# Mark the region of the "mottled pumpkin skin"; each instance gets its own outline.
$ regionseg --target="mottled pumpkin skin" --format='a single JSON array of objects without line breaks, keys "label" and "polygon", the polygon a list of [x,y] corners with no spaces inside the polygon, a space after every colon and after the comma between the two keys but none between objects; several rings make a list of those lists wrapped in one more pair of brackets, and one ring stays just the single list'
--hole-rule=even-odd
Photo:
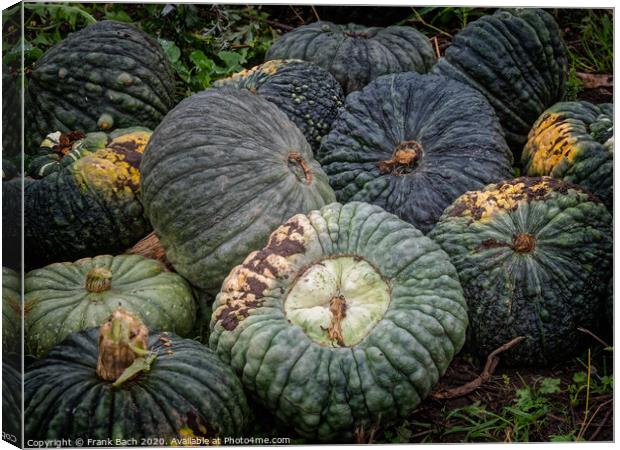
[{"label": "mottled pumpkin skin", "polygon": [[[609,209],[613,210],[613,103],[595,105],[585,101],[557,103],[542,114],[532,128],[522,154],[523,174],[529,176],[549,176],[579,185],[602,200]],[[606,145],[609,141],[612,145]]]},{"label": "mottled pumpkin skin", "polygon": [[21,345],[21,278],[19,274],[10,268],[2,267],[2,351],[7,352],[16,351]]},{"label": "mottled pumpkin skin", "polygon": [[148,233],[151,229],[140,201],[140,164],[144,147],[144,140],[150,132],[137,131],[116,137],[109,136],[111,145],[80,158],[71,164],[50,173],[37,181],[27,177],[24,191],[25,255],[27,269],[37,268],[53,262],[69,261],[84,257],[101,254],[122,252]]},{"label": "mottled pumpkin skin", "polygon": [[235,436],[241,434],[248,421],[248,406],[240,383],[229,367],[225,366],[212,351],[197,342],[166,333],[151,333],[148,342],[149,349],[158,355],[150,370],[116,388],[112,387],[112,382],[100,380],[96,374],[99,328],[90,329],[69,335],[67,339],[47,353],[45,357],[31,365],[25,377],[25,435],[27,439],[117,439],[162,438],[166,440],[187,436]]},{"label": "mottled pumpkin skin", "polygon": [[214,87],[226,86],[241,89],[247,89],[275,104],[286,113],[287,117],[297,125],[304,135],[314,151],[318,150],[322,137],[329,132],[332,124],[344,102],[344,97],[342,89],[336,79],[324,69],[314,64],[299,60],[273,60],[214,83]]},{"label": "mottled pumpkin skin", "polygon": [[[428,393],[464,343],[467,318],[465,302],[455,269],[440,247],[409,224],[373,205],[353,201],[345,205],[334,203],[304,215],[295,215],[272,234],[266,247],[249,255],[242,264],[234,268],[224,282],[213,306],[210,347],[239,374],[246,390],[285,423],[307,438],[322,441],[352,441],[355,430],[361,427],[367,430],[378,423],[384,425],[408,416]],[[344,310],[332,310],[335,301],[344,302]]]},{"label": "mottled pumpkin skin", "polygon": [[36,64],[28,84],[28,109],[31,141],[37,146],[50,131],[67,132],[73,130],[88,132],[140,126],[154,129],[164,116],[176,103],[174,93],[175,86],[173,70],[163,50],[155,39],[131,25],[113,21],[101,21],[74,33],[46,52]]},{"label": "mottled pumpkin skin", "polygon": [[312,62],[331,72],[340,83],[346,94],[360,89],[379,76],[392,73],[412,71],[422,73],[428,72],[436,61],[435,54],[427,37],[411,26],[392,26],[385,28],[363,26],[355,24],[339,25],[325,21],[319,21],[308,25],[301,26],[282,36],[275,41],[266,53],[266,60],[281,59],[299,59]]},{"label": "mottled pumpkin skin", "polygon": [[147,147],[141,168],[143,177],[142,192],[146,211],[168,259],[176,271],[197,287],[211,294],[217,293],[224,278],[235,265],[240,263],[249,252],[265,244],[271,231],[293,214],[318,208],[335,199],[326,176],[313,158],[312,151],[299,129],[272,103],[245,90],[209,89],[186,99],[170,112],[155,131]]},{"label": "mottled pumpkin skin", "polygon": [[[423,232],[428,232],[448,205],[463,193],[512,176],[512,156],[503,137],[499,123],[491,107],[481,94],[461,83],[438,76],[408,73],[389,75],[377,79],[361,91],[348,95],[345,108],[333,125],[332,131],[324,139],[317,158],[327,174],[339,202],[364,201],[378,205],[412,224]],[[389,166],[399,149],[408,145],[419,145],[415,159],[411,164]]]},{"label": "mottled pumpkin skin", "polygon": [[535,178],[522,177],[464,194],[448,208],[430,235],[450,256],[458,271],[470,312],[469,346],[483,357],[512,338],[524,335],[527,339],[506,354],[501,361],[515,365],[544,365],[563,360],[577,352],[584,340],[577,327],[591,328],[598,314],[602,313],[603,299],[611,276],[612,246],[612,218],[603,204],[580,188],[549,177]]},{"label": "mottled pumpkin skin", "polygon": [[[25,277],[26,346],[30,354],[38,357],[65,338],[69,333],[100,325],[118,305],[138,316],[149,329],[170,331],[184,337],[190,337],[196,318],[196,307],[192,291],[188,283],[180,275],[167,271],[163,263],[136,255],[101,255],[94,258],[85,258],[72,263],[56,263],[27,273]],[[106,268],[111,274],[110,287],[100,292],[90,291],[87,287],[89,272],[94,268]]]},{"label": "mottled pumpkin skin", "polygon": [[505,132],[506,138],[518,161],[530,128],[544,110],[563,98],[568,70],[567,56],[558,25],[550,14],[540,9],[525,8],[512,10],[501,10],[472,22],[454,36],[452,42],[433,69],[433,73],[441,74],[468,84],[483,93],[495,109]]},{"label": "mottled pumpkin skin", "polygon": [[143,153],[152,131],[143,127],[133,127],[124,129],[119,129],[109,133],[101,132],[92,132],[85,135],[80,132],[66,133],[56,132],[48,134],[41,144],[37,154],[31,159],[28,165],[28,176],[38,179],[59,171],[85,156],[89,155],[98,150],[106,148],[127,152],[134,152]]}]

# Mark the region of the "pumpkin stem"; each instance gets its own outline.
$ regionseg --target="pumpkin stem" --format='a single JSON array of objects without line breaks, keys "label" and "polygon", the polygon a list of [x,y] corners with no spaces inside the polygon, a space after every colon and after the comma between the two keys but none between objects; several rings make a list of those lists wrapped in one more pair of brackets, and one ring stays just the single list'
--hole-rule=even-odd
[{"label": "pumpkin stem", "polygon": [[133,378],[141,372],[148,371],[155,356],[148,352],[148,329],[138,318],[119,306],[100,328],[98,358],[96,372],[101,379],[114,382],[115,387],[126,381]]},{"label": "pumpkin stem", "polygon": [[512,244],[512,249],[520,253],[529,253],[535,248],[536,244],[534,237],[528,234],[523,233],[519,233],[514,236]]},{"label": "pumpkin stem", "polygon": [[346,316],[346,300],[342,294],[333,297],[330,301],[330,311],[332,315],[330,324],[327,330],[329,339],[333,341],[336,341],[339,346],[345,346],[344,337],[342,334],[341,322]]},{"label": "pumpkin stem", "polygon": [[88,291],[92,293],[96,293],[103,292],[109,289],[111,285],[112,273],[111,271],[105,268],[101,267],[95,267],[90,270],[87,274],[85,283],[85,287]]},{"label": "pumpkin stem", "polygon": [[416,162],[418,161],[422,154],[422,147],[417,141],[404,141],[397,146],[394,151],[391,159],[377,162],[377,166],[381,174],[392,173],[393,175],[400,176],[410,172]]},{"label": "pumpkin stem", "polygon": [[[303,171],[303,174],[306,184],[310,184],[312,182],[313,176],[312,172],[309,166],[302,156],[299,152],[290,152],[288,155],[288,159],[289,163],[300,166]],[[303,181],[301,177],[299,176],[297,177]]]}]

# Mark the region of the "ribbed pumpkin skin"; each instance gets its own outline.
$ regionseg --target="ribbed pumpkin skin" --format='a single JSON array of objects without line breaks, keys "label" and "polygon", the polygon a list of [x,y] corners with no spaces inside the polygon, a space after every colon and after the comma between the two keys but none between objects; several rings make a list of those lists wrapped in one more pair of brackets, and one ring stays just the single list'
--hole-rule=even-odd
[{"label": "ribbed pumpkin skin", "polygon": [[568,358],[578,350],[584,335],[576,329],[580,326],[591,329],[597,315],[602,312],[602,299],[606,292],[611,271],[612,251],[612,218],[603,204],[577,187],[548,177],[538,178],[523,177],[464,194],[448,208],[430,235],[450,256],[457,270],[468,302],[470,316],[469,347],[484,356],[514,337],[527,336],[526,340],[507,353],[502,362],[515,365],[545,365]]},{"label": "ribbed pumpkin skin", "polygon": [[247,89],[273,103],[285,112],[288,118],[296,124],[312,147],[314,151],[318,150],[322,137],[328,133],[335,118],[344,101],[342,89],[336,79],[324,69],[314,64],[298,60],[273,60],[214,83],[212,87],[221,87],[225,86],[240,89]]},{"label": "ribbed pumpkin skin", "polygon": [[559,27],[551,15],[540,9],[525,8],[513,10],[502,10],[474,21],[454,36],[451,46],[447,48],[444,55],[431,71],[466,83],[483,93],[495,109],[505,132],[506,139],[518,160],[530,128],[544,110],[563,98],[568,69],[565,47],[560,35]]},{"label": "ribbed pumpkin skin", "polygon": [[[248,407],[240,382],[228,367],[223,364],[214,353],[199,343],[170,334],[151,333],[149,337],[149,350],[157,352],[158,356],[151,366],[150,372],[142,374],[114,389],[111,382],[100,380],[96,374],[99,328],[93,328],[71,335],[42,359],[31,365],[25,377],[25,439],[117,439],[133,439],[151,438],[168,440],[180,436],[182,428],[190,428],[196,436],[202,435],[198,426],[206,426],[208,436],[238,436],[247,424]],[[167,347],[163,336],[171,345]],[[149,445],[161,445],[157,442]]]},{"label": "ribbed pumpkin skin", "polygon": [[[493,110],[481,94],[463,84],[437,76],[408,73],[390,75],[379,78],[362,90],[347,96],[344,110],[335,122],[331,132],[324,139],[317,158],[327,174],[339,202],[364,201],[378,205],[412,224],[423,232],[428,232],[448,205],[463,193],[512,176],[512,156],[502,135],[501,129]],[[422,152],[408,174],[381,171],[380,162],[390,160],[400,144],[412,141],[421,145]]]},{"label": "ribbed pumpkin skin", "polygon": [[392,73],[415,71],[421,73],[427,73],[436,61],[435,54],[428,39],[414,28],[406,26],[392,26],[385,28],[363,26],[354,24],[340,25],[325,21],[320,21],[299,27],[285,34],[275,41],[266,53],[266,60],[281,59],[299,59],[312,62],[331,72],[340,83],[346,94],[360,89],[379,76]]},{"label": "ribbed pumpkin skin", "polygon": [[34,145],[38,145],[49,131],[63,131],[79,130],[86,132],[141,126],[155,128],[164,116],[175,104],[174,92],[175,86],[173,70],[160,45],[150,36],[131,25],[113,21],[102,21],[70,35],[43,55],[36,65],[28,85],[28,109],[32,129],[30,134]]},{"label": "ribbed pumpkin skin", "polygon": [[[212,294],[217,293],[227,273],[251,251],[264,245],[271,231],[293,214],[318,208],[335,199],[326,177],[312,155],[312,150],[299,130],[275,105],[246,91],[222,89],[210,89],[187,98],[168,114],[154,133],[147,147],[141,168],[143,201],[149,218],[170,262],[176,271],[196,286]],[[309,172],[306,176],[299,164],[290,158],[295,154],[303,159]]]},{"label": "ribbed pumpkin skin", "polygon": [[152,133],[148,128],[140,127],[132,127],[124,129],[119,129],[110,133],[100,132],[87,133],[83,138],[73,141],[70,147],[63,147],[63,137],[65,140],[73,133],[65,134],[58,132],[48,134],[41,144],[38,152],[28,164],[28,176],[38,179],[59,171],[85,156],[105,148],[117,149],[121,151],[142,153]]},{"label": "ribbed pumpkin skin", "polygon": [[[191,288],[187,282],[177,274],[166,270],[163,263],[136,255],[101,255],[94,258],[85,258],[72,263],[56,263],[30,272],[25,276],[26,344],[30,354],[38,357],[65,338],[69,333],[100,325],[118,305],[138,316],[149,329],[170,331],[184,337],[190,337],[196,318],[196,306]],[[106,268],[112,273],[110,289],[100,292],[90,292],[86,286],[88,272],[94,268]]]},{"label": "ribbed pumpkin skin", "polygon": [[25,256],[27,269],[37,268],[53,262],[69,261],[84,257],[110,253],[119,253],[130,247],[151,230],[139,198],[140,188],[140,164],[143,147],[138,148],[130,141],[99,150],[76,161],[63,169],[51,173],[39,180],[26,179],[24,192]]},{"label": "ribbed pumpkin skin", "polygon": [[[409,415],[430,390],[464,342],[467,317],[465,302],[455,269],[439,246],[410,225],[376,206],[358,202],[343,205],[335,203],[313,212],[294,216],[274,232],[265,248],[250,255],[229,274],[214,304],[211,326],[210,347],[239,374],[246,389],[285,423],[307,438],[322,441],[351,441],[356,428],[369,429],[378,422],[384,425]],[[297,300],[315,302],[331,281],[349,294],[342,328],[345,340],[347,330],[358,338],[340,345],[335,342],[325,345],[318,342],[327,339],[327,328],[314,323],[314,338],[297,323],[313,319],[313,310],[306,309],[305,315],[293,317],[287,310],[293,291],[302,284],[307,295]],[[387,298],[385,308],[361,337],[354,325],[346,327],[346,318],[362,317],[359,323],[368,322],[363,312]],[[354,270],[329,277],[314,278],[312,282],[305,275],[309,269],[322,270],[341,259],[353,264]],[[384,284],[388,297],[368,297],[365,282]],[[363,274],[355,269],[357,264],[374,269]],[[358,307],[352,302],[357,295],[365,301]],[[334,314],[327,311],[327,323]]]},{"label": "ribbed pumpkin skin", "polygon": [[2,267],[2,351],[7,352],[14,351],[21,346],[21,279],[18,273],[11,269],[6,267]]},{"label": "ribbed pumpkin skin", "polygon": [[22,259],[23,234],[22,219],[23,210],[22,192],[24,181],[21,177],[2,182],[2,260],[3,265],[12,269],[21,271],[23,266]]},{"label": "ribbed pumpkin skin", "polygon": [[[522,154],[523,173],[528,176],[549,176],[579,185],[599,198],[611,210],[613,206],[613,104],[594,105],[586,101],[558,103],[544,112],[533,126]],[[609,140],[612,145],[605,145]]]}]

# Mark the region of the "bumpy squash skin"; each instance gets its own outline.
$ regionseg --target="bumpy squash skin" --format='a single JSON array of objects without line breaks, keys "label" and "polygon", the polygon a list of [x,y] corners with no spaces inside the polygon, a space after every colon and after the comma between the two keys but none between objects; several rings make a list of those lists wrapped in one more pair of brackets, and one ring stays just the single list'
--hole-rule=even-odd
[{"label": "bumpy squash skin", "polygon": [[11,269],[6,267],[2,267],[2,348],[3,352],[8,352],[17,351],[21,346],[21,278],[18,273]]},{"label": "bumpy squash skin", "polygon": [[299,59],[312,62],[331,72],[340,83],[346,95],[360,89],[379,76],[392,73],[415,71],[421,73],[427,73],[436,61],[435,54],[428,39],[414,28],[406,26],[392,26],[385,28],[363,26],[354,24],[340,25],[325,21],[320,21],[299,27],[277,39],[267,51],[266,60],[281,59]]},{"label": "bumpy squash skin", "polygon": [[612,250],[612,217],[602,203],[576,186],[549,177],[535,178],[522,177],[487,187],[481,191],[468,192],[455,201],[446,211],[430,235],[450,256],[457,270],[468,302],[470,317],[468,345],[483,357],[502,344],[517,336],[526,336],[526,340],[510,351],[502,361],[514,365],[544,365],[563,360],[579,350],[584,335],[576,329],[579,325],[591,329],[597,315],[601,314],[611,272]]},{"label": "bumpy squash skin", "polygon": [[[167,271],[163,263],[136,255],[101,255],[94,258],[85,258],[72,263],[56,263],[27,273],[25,277],[26,343],[29,354],[39,357],[71,333],[102,324],[113,309],[119,306],[138,316],[149,329],[170,331],[184,337],[193,337],[191,333],[196,319],[196,306],[191,288],[187,282],[177,274]],[[86,286],[89,272],[94,268],[105,268],[111,272],[110,288],[100,292],[91,292]]]},{"label": "bumpy squash skin", "polygon": [[77,160],[73,163],[38,180],[26,178],[24,193],[25,259],[27,269],[37,268],[53,262],[70,261],[99,254],[119,253],[130,247],[149,232],[151,228],[139,199],[140,191],[140,164],[145,138],[151,133],[138,130],[127,134],[109,136],[109,145]]},{"label": "bumpy squash skin", "polygon": [[59,132],[49,133],[41,143],[38,153],[28,162],[28,176],[36,179],[43,178],[52,173],[57,172],[70,165],[79,159],[101,149],[108,148],[143,153],[152,132],[148,128],[140,127],[133,127],[124,129],[119,129],[110,133],[100,132],[92,132],[85,135],[80,132],[63,133]]},{"label": "bumpy squash skin", "polygon": [[272,60],[248,70],[237,73],[230,77],[216,82],[212,87],[219,87],[226,86],[241,89],[247,89],[275,104],[286,113],[287,117],[297,125],[304,135],[314,151],[318,150],[322,137],[329,132],[332,124],[344,102],[344,97],[342,89],[336,79],[324,69],[314,64],[298,60]]},{"label": "bumpy squash skin", "polygon": [[496,111],[505,132],[506,139],[518,161],[530,128],[544,110],[563,98],[568,70],[567,56],[558,25],[550,14],[540,9],[526,8],[513,10],[501,10],[492,15],[485,16],[471,23],[454,36],[451,46],[447,48],[444,55],[431,71],[468,84],[484,94]]},{"label": "bumpy squash skin", "polygon": [[[376,206],[358,202],[331,204],[318,211],[295,215],[272,234],[266,248],[252,253],[228,275],[213,306],[210,347],[239,374],[246,390],[284,422],[309,439],[321,441],[351,441],[356,428],[369,429],[378,423],[384,425],[409,415],[430,390],[464,342],[467,317],[465,302],[455,269],[439,246],[410,225]],[[342,343],[328,334],[337,312],[326,311],[329,305],[320,304],[336,284],[346,303],[341,328],[344,339]],[[294,290],[305,294],[295,296],[295,302],[310,303],[304,311],[290,307]],[[340,260],[353,269],[337,273],[328,271]],[[370,321],[371,308],[380,305],[383,309]],[[318,276],[305,276],[313,270]],[[386,290],[376,289],[381,284]]]},{"label": "bumpy squash skin", "polygon": [[80,130],[84,132],[101,131],[138,126],[154,129],[164,116],[175,104],[175,89],[174,72],[164,52],[155,39],[131,25],[113,21],[102,21],[70,35],[64,40],[46,52],[36,64],[28,86],[28,109],[32,141],[36,147],[50,131],[63,131]]},{"label": "bumpy squash skin", "polygon": [[613,136],[613,103],[594,105],[586,101],[557,103],[542,114],[532,128],[522,154],[523,174],[529,176],[549,176],[579,185],[602,200],[611,212],[613,208],[613,145],[606,145]]},{"label": "bumpy squash skin", "polygon": [[264,245],[271,231],[293,214],[318,208],[336,199],[326,177],[312,155],[312,150],[299,130],[274,104],[245,90],[210,89],[187,98],[168,114],[154,133],[147,147],[141,168],[143,179],[142,188],[144,207],[168,259],[176,271],[197,287],[214,296],[229,271],[251,251]]},{"label": "bumpy squash skin", "polygon": [[29,439],[117,439],[163,438],[168,440],[189,435],[215,437],[240,435],[247,424],[248,406],[240,383],[229,367],[225,366],[214,353],[197,342],[166,333],[151,333],[148,342],[149,349],[158,355],[148,371],[114,389],[111,382],[100,380],[96,374],[99,328],[93,328],[71,335],[30,367],[25,376],[25,436]]},{"label": "bumpy squash skin", "polygon": [[[463,193],[512,176],[512,156],[504,140],[499,123],[491,107],[481,94],[463,84],[437,76],[408,73],[380,77],[361,91],[348,96],[343,111],[335,122],[331,132],[324,139],[317,158],[327,174],[339,202],[362,201],[376,204],[406,220],[422,231],[429,232],[447,205]],[[416,159],[409,168],[396,166],[389,170],[382,169],[382,164],[392,159],[401,145],[414,142],[422,146],[417,151]]]}]

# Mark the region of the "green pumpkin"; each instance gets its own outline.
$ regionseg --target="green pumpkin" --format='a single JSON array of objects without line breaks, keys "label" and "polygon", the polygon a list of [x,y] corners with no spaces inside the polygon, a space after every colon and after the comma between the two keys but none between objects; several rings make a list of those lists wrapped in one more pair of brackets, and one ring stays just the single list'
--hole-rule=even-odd
[{"label": "green pumpkin", "polygon": [[101,131],[138,126],[154,129],[164,116],[175,104],[175,86],[174,73],[165,53],[157,41],[132,25],[113,21],[101,21],[72,34],[46,52],[36,63],[28,84],[27,111],[30,128],[29,136],[36,147],[50,131],[68,132],[72,130],[80,130],[84,132]]},{"label": "green pumpkin", "polygon": [[375,206],[359,202],[343,205],[334,203],[304,215],[297,214],[273,232],[266,247],[252,253],[229,274],[214,302],[209,346],[238,373],[246,389],[281,420],[303,436],[320,441],[351,441],[356,431],[370,429],[378,423],[384,425],[409,416],[443,373],[464,342],[467,317],[465,302],[455,269],[440,247],[409,224]]},{"label": "green pumpkin", "polygon": [[30,161],[28,165],[28,176],[35,178],[43,178],[52,173],[57,172],[72,164],[83,157],[91,154],[98,150],[107,148],[121,151],[142,153],[151,135],[151,130],[141,127],[124,128],[109,133],[101,132],[92,132],[85,135],[77,130],[67,133],[56,132],[48,134],[41,144],[38,152]]},{"label": "green pumpkin", "polygon": [[23,377],[21,369],[21,358],[9,357],[4,353],[2,359],[2,422],[3,440],[20,448],[21,446],[22,422],[22,387]]},{"label": "green pumpkin", "polygon": [[22,257],[23,239],[23,233],[22,220],[24,208],[22,198],[23,186],[24,180],[20,177],[2,182],[2,261],[3,265],[17,271],[21,271],[23,267]]},{"label": "green pumpkin", "polygon": [[56,263],[27,273],[25,277],[26,346],[30,354],[39,357],[62,340],[70,333],[101,324],[119,304],[138,316],[150,329],[170,331],[184,337],[190,337],[196,317],[196,306],[191,288],[185,280],[177,274],[167,271],[163,263],[136,255],[122,255],[116,256],[103,255],[93,258],[85,258],[72,263]]},{"label": "green pumpkin", "polygon": [[284,59],[298,59],[312,62],[332,73],[341,85],[346,94],[360,89],[379,76],[392,73],[415,71],[421,73],[427,73],[436,61],[435,53],[427,37],[411,26],[370,27],[354,24],[340,25],[325,21],[318,21],[295,29],[277,39],[267,51],[265,60]]},{"label": "green pumpkin", "polygon": [[438,76],[405,73],[380,77],[365,88],[348,96],[343,111],[335,122],[331,132],[324,138],[317,158],[327,174],[339,202],[362,201],[376,204],[425,232],[431,229],[445,208],[460,195],[469,190],[480,189],[486,185],[512,176],[512,156],[503,137],[499,123],[491,107],[481,94],[461,83]]},{"label": "green pumpkin", "polygon": [[21,276],[15,271],[6,267],[2,267],[2,351],[7,352],[16,351],[21,345]]},{"label": "green pumpkin", "polygon": [[[103,139],[97,146],[109,139],[107,147],[81,157],[64,167],[64,158],[56,164],[50,163],[44,171],[41,165],[43,179],[26,178],[24,190],[25,262],[28,269],[37,268],[53,262],[68,261],[100,254],[119,253],[130,247],[151,230],[140,200],[140,164],[145,143],[151,132],[136,128],[128,130],[121,130],[121,134],[100,135],[96,140]],[[88,135],[82,142],[88,144]]]},{"label": "green pumpkin", "polygon": [[299,129],[272,103],[245,90],[209,89],[185,99],[166,116],[149,141],[141,167],[143,201],[149,219],[172,266],[193,285],[211,294],[217,293],[227,273],[251,251],[265,244],[271,231],[292,214],[317,208],[334,200],[334,195],[319,165],[313,158],[312,151]]},{"label": "green pumpkin", "polygon": [[511,10],[501,10],[472,22],[454,36],[451,44],[431,72],[452,78],[470,85],[484,94],[496,111],[505,133],[506,139],[518,161],[529,130],[543,111],[563,98],[568,74],[568,65],[565,47],[561,37],[559,28],[553,17],[542,9],[524,8]]},{"label": "green pumpkin", "polygon": [[[71,334],[44,357],[30,366],[24,380],[25,428],[26,439],[48,440],[63,439],[83,439],[86,447],[88,439],[111,440],[114,446],[141,445],[193,445],[180,440],[191,438],[221,438],[240,435],[248,424],[248,406],[240,383],[229,367],[223,364],[215,354],[199,343],[188,339],[182,339],[171,333],[152,333],[133,317],[118,309],[101,328],[94,328]],[[137,444],[117,442],[116,439],[137,439]]]},{"label": "green pumpkin", "polygon": [[522,154],[523,174],[529,176],[549,176],[579,185],[602,200],[609,209],[613,210],[613,104],[594,105],[585,101],[557,103],[542,114],[532,128]]},{"label": "green pumpkin", "polygon": [[260,96],[275,104],[286,113],[287,117],[296,124],[312,147],[314,151],[318,150],[322,137],[328,133],[344,101],[342,90],[336,79],[324,69],[314,64],[298,60],[274,60],[235,74],[228,78],[220,80],[213,84],[214,88],[226,86],[241,89],[247,89],[251,92]]},{"label": "green pumpkin", "polygon": [[2,64],[2,143],[3,171],[4,169],[4,158],[19,158],[21,151],[21,130],[23,121],[21,114],[22,98],[20,85],[21,79],[13,75],[8,67]]},{"label": "green pumpkin", "polygon": [[525,336],[526,340],[502,356],[502,362],[514,365],[546,365],[569,358],[579,350],[585,338],[578,327],[591,329],[602,309],[611,272],[612,250],[612,217],[602,203],[577,187],[549,177],[535,178],[524,177],[488,186],[482,190],[469,192],[460,197],[447,209],[430,236],[448,253],[458,272],[469,307],[470,321],[469,346],[483,357],[516,336]]}]

